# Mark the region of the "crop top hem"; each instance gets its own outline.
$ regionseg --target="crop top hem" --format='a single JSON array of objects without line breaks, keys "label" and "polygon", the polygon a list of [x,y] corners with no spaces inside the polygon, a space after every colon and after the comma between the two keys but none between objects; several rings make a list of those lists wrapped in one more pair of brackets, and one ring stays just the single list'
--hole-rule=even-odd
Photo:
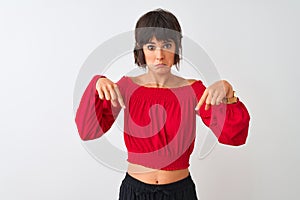
[{"label": "crop top hem", "polygon": [[[178,166],[174,166],[159,168],[160,169],[158,170],[170,171],[181,170],[189,168],[190,164],[189,163],[186,165]],[[147,166],[142,165],[138,163],[132,162],[132,161],[130,162],[128,158],[127,160],[128,162],[134,164],[141,165],[141,166],[153,169],[159,169],[157,168],[155,168]]]},{"label": "crop top hem", "polygon": [[127,162],[134,164],[141,165],[141,166],[153,169],[157,169],[161,170],[170,171],[180,170],[188,168],[190,166],[189,162],[183,163],[177,163],[176,165],[172,164],[169,165],[165,167],[159,167],[152,165],[151,167],[148,162],[147,165],[143,164],[142,165],[138,159],[136,159],[136,160],[132,158],[128,157]]}]

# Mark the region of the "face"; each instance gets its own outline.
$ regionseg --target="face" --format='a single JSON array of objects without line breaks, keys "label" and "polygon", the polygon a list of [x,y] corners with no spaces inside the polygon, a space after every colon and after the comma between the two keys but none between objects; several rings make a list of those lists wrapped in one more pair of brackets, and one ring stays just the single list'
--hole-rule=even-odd
[{"label": "face", "polygon": [[145,56],[145,60],[149,70],[162,71],[170,71],[170,70],[174,63],[175,51],[175,43],[173,40],[163,41],[158,41],[154,36],[150,42],[146,43],[143,47],[143,51]]}]

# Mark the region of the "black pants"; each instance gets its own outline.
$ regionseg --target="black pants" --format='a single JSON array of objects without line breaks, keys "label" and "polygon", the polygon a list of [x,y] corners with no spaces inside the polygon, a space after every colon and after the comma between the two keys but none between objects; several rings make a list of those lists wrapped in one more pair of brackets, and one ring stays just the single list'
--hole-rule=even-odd
[{"label": "black pants", "polygon": [[197,200],[195,185],[190,175],[187,177],[174,183],[158,185],[152,184],[148,184],[140,181],[134,178],[127,173],[120,187],[119,200]]}]

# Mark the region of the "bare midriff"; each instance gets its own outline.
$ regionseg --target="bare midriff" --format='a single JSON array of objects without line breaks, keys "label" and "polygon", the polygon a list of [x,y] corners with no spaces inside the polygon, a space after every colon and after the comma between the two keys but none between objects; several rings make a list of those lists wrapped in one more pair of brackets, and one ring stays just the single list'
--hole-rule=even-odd
[{"label": "bare midriff", "polygon": [[128,174],[134,178],[142,182],[149,184],[167,184],[175,182],[181,180],[185,178],[189,175],[189,170],[187,167],[186,169],[174,170],[168,171],[170,170],[161,170],[149,168],[139,165],[131,163],[129,163],[128,166]]}]

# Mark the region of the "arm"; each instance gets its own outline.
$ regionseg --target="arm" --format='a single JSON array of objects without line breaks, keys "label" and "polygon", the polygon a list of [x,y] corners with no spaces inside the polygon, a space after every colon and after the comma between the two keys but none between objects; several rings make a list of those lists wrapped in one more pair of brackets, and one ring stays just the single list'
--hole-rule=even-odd
[{"label": "arm", "polygon": [[120,111],[121,107],[120,105],[114,106],[111,105],[111,100],[107,100],[104,98],[100,99],[98,91],[96,89],[96,84],[99,78],[105,78],[104,76],[96,75],[92,79],[84,92],[77,110],[75,120],[79,134],[82,140],[90,140],[95,139],[100,137],[109,130],[114,122]]},{"label": "arm", "polygon": [[[201,118],[205,125],[211,129],[218,139],[219,143],[235,146],[237,146],[245,144],[248,134],[249,125],[250,117],[248,112],[244,104],[238,99],[237,103],[230,104],[226,104],[222,103],[213,105],[206,110],[207,106],[204,102],[200,107],[201,108],[195,112],[201,117]],[[196,92],[197,96],[197,100],[200,101],[201,98],[206,90],[205,86],[201,83],[198,87]]]}]

